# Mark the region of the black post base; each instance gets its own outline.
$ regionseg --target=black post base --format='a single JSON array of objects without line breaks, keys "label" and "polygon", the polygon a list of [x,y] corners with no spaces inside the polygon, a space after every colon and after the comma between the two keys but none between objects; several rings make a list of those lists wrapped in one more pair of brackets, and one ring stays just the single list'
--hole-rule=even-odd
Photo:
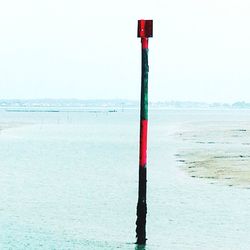
[{"label": "black post base", "polygon": [[147,212],[146,195],[146,166],[139,168],[139,197],[137,207],[137,211],[136,230],[137,244],[146,244],[146,216]]},{"label": "black post base", "polygon": [[146,244],[146,218],[147,208],[146,201],[144,200],[140,201],[138,201],[137,208],[137,213],[136,230],[136,234],[137,240],[136,244]]}]

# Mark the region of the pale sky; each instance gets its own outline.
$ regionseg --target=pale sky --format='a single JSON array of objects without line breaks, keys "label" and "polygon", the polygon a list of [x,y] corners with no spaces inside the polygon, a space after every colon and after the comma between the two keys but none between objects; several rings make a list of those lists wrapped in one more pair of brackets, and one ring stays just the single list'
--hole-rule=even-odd
[{"label": "pale sky", "polygon": [[92,99],[111,99],[122,98],[135,100],[140,98],[140,41],[136,35],[138,19],[154,19],[154,37],[150,39],[149,46],[149,97],[150,101],[169,101],[173,100],[219,102],[250,101],[250,0],[165,0],[143,1],[93,0],[89,1],[81,0],[10,0],[6,1],[2,0],[0,4],[0,99],[13,98],[69,98]]}]

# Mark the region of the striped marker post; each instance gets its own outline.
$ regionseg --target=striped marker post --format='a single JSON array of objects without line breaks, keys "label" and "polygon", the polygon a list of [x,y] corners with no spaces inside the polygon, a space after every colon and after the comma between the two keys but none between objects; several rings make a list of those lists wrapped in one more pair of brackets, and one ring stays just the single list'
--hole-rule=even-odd
[{"label": "striped marker post", "polygon": [[149,70],[148,61],[148,38],[153,36],[153,20],[138,20],[138,35],[141,39],[142,49],[142,63],[141,68],[142,72],[141,77],[141,95],[140,118],[140,135],[139,170],[139,186],[137,210],[136,233],[137,240],[136,244],[146,244],[146,216],[147,212],[146,195],[146,183],[147,181],[146,176],[147,154],[147,139],[148,117],[148,74]]}]

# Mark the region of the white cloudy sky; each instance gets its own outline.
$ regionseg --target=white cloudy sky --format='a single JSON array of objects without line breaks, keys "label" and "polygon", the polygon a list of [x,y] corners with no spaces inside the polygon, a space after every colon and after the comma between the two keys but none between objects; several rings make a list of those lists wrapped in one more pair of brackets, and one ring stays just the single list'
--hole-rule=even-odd
[{"label": "white cloudy sky", "polygon": [[72,98],[95,99],[117,98],[138,99],[140,88],[140,41],[136,36],[137,20],[143,18],[154,19],[154,36],[150,41],[150,52],[149,56],[150,64],[149,93],[151,101],[164,100],[215,101],[232,102],[238,100],[250,101],[250,0],[172,0],[136,1],[128,0],[124,1],[114,0],[97,1],[75,0],[7,0],[0,3],[0,98]]}]

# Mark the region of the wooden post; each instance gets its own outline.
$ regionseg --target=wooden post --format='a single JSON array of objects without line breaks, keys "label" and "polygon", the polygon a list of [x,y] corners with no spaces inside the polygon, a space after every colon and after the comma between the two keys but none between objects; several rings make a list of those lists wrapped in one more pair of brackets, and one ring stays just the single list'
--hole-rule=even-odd
[{"label": "wooden post", "polygon": [[140,117],[140,141],[139,164],[139,186],[137,210],[136,233],[137,240],[136,244],[146,244],[146,216],[147,212],[146,193],[147,171],[146,172],[147,160],[147,139],[148,117],[148,74],[149,70],[148,61],[148,38],[153,36],[153,20],[138,20],[138,35],[141,39],[142,60],[141,63],[141,94]]}]

